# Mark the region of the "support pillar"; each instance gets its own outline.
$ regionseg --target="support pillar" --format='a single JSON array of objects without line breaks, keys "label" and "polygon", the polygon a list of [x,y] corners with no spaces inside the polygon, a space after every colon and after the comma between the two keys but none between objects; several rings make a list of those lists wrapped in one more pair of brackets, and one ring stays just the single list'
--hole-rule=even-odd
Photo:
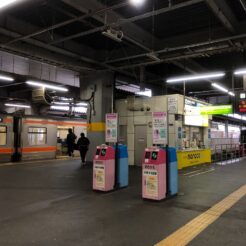
[{"label": "support pillar", "polygon": [[87,117],[88,126],[87,135],[91,143],[87,156],[87,161],[92,161],[96,146],[105,143],[105,114],[112,112],[112,99],[113,95],[112,91],[112,87],[114,80],[114,74],[111,72],[107,72],[97,73],[95,72],[80,76],[80,96],[81,100],[85,100],[91,97],[93,91],[95,92],[94,99],[94,108],[91,100],[91,108],[88,112]]}]

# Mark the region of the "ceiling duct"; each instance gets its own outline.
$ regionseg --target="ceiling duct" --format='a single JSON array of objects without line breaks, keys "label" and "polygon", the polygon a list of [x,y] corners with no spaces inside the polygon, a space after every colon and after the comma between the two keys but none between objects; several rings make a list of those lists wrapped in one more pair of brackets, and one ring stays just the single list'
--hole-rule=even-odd
[{"label": "ceiling duct", "polygon": [[32,102],[36,104],[42,104],[49,105],[49,102],[47,100],[45,90],[44,88],[39,88],[41,89],[36,89],[32,91]]}]

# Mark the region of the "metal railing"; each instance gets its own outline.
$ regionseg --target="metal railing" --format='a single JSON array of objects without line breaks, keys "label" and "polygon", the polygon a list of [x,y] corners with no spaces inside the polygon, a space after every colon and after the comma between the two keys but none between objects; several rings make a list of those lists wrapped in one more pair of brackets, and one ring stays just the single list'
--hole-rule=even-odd
[{"label": "metal railing", "polygon": [[246,156],[246,144],[218,144],[211,146],[212,163],[221,163],[234,162]]}]

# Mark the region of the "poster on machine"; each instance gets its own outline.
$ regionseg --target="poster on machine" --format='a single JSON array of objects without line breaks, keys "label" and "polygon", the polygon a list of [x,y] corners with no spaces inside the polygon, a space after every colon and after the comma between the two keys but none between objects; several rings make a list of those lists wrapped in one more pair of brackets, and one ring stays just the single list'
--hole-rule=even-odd
[{"label": "poster on machine", "polygon": [[94,166],[94,171],[96,183],[96,187],[99,188],[105,188],[105,169],[104,165],[100,164],[97,164],[97,162]]},{"label": "poster on machine", "polygon": [[153,112],[152,115],[152,121],[153,139],[153,144],[160,144],[162,145],[167,144],[167,113],[165,112]]},{"label": "poster on machine", "polygon": [[113,113],[111,114],[106,114],[106,130],[105,134],[106,142],[111,143],[116,143],[118,140],[118,114]]},{"label": "poster on machine", "polygon": [[146,186],[146,194],[147,196],[158,197],[158,175],[157,170],[153,170],[145,169],[143,171],[143,176]]}]

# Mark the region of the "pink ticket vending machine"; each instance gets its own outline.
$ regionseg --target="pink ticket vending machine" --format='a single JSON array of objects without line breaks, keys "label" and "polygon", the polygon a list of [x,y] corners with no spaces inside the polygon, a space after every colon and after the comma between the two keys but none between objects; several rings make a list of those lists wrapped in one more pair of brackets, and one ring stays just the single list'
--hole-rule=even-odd
[{"label": "pink ticket vending machine", "polygon": [[166,150],[155,147],[151,147],[153,148],[149,148],[145,149],[144,158],[142,166],[142,197],[148,199],[157,200],[161,200],[165,198],[166,198],[167,187],[166,186]]},{"label": "pink ticket vending machine", "polygon": [[114,189],[115,179],[115,150],[110,146],[104,145],[102,145],[97,147],[93,162],[93,190],[108,191],[110,191]]}]

